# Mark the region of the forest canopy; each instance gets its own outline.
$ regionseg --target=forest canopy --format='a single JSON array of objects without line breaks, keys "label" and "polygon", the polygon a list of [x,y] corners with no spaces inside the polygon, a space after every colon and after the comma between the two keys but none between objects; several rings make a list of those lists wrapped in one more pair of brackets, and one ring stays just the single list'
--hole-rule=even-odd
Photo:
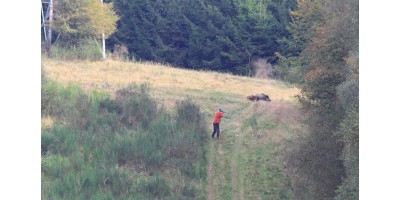
[{"label": "forest canopy", "polygon": [[252,75],[251,64],[256,58],[264,58],[271,62],[277,62],[275,52],[285,52],[285,48],[278,40],[290,36],[286,27],[291,19],[289,11],[295,8],[296,2],[292,0],[205,0],[190,1],[182,0],[157,1],[149,0],[112,0],[116,11],[120,18],[117,24],[118,29],[107,42],[108,49],[112,49],[117,45],[123,45],[127,47],[131,58],[138,60],[153,61],[170,64],[176,67],[222,71],[245,75]]}]

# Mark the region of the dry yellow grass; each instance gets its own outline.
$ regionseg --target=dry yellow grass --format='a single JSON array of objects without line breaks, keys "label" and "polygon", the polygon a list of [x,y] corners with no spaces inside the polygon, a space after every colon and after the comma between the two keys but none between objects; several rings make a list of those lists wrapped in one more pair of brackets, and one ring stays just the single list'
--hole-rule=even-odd
[{"label": "dry yellow grass", "polygon": [[297,88],[285,86],[282,82],[273,80],[264,80],[206,71],[199,71],[179,69],[161,65],[156,63],[136,63],[113,61],[100,61],[96,62],[82,61],[77,62],[52,60],[43,58],[42,63],[47,75],[56,80],[62,83],[76,83],[82,86],[85,90],[96,89],[100,89],[112,92],[131,83],[150,83],[153,96],[157,99],[162,99],[168,104],[177,96],[186,96],[188,95],[196,97],[196,92],[223,93],[242,96],[244,98],[248,95],[258,93],[263,93],[267,94],[274,100],[289,100],[300,91]]},{"label": "dry yellow grass", "polygon": [[44,128],[48,128],[52,126],[54,122],[52,118],[50,117],[42,117],[41,120],[41,126]]},{"label": "dry yellow grass", "polygon": [[276,99],[287,99],[298,93],[298,89],[294,88],[285,87],[281,82],[273,80],[264,80],[219,73],[215,72],[187,70],[174,68],[154,63],[133,63],[112,61],[100,62],[71,62],[50,60],[44,59],[42,62],[47,73],[51,76],[64,83],[69,82],[75,82],[83,85],[85,88],[100,87],[108,84],[113,89],[125,86],[132,82],[141,83],[149,82],[155,88],[172,88],[180,90],[184,89],[201,90],[206,90],[226,93],[230,93],[244,95],[263,92],[268,94]]}]

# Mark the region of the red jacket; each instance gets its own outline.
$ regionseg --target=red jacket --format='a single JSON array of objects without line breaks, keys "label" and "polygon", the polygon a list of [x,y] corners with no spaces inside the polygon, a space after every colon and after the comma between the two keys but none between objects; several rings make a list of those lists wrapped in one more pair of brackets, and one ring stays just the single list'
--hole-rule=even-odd
[{"label": "red jacket", "polygon": [[213,123],[220,123],[222,116],[223,118],[223,113],[218,111],[217,111],[214,116],[214,120]]}]

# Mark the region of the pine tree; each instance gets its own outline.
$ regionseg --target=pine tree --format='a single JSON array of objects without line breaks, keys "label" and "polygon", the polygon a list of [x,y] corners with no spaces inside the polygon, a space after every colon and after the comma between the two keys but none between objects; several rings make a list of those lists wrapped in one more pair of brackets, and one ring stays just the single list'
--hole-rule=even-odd
[{"label": "pine tree", "polygon": [[[167,62],[178,67],[197,69],[205,69],[221,71],[228,71],[238,74],[248,74],[248,68],[253,58],[264,57],[274,57],[274,53],[281,48],[277,40],[288,33],[284,25],[279,25],[280,21],[287,22],[289,18],[288,9],[279,7],[289,7],[287,3],[280,4],[275,1],[276,17],[268,10],[268,6],[274,2],[265,1],[261,4],[257,4],[258,1],[254,1],[254,8],[247,2],[243,0],[217,0],[207,1],[203,0],[193,1],[176,0],[162,1],[114,0],[117,13],[121,16],[118,26],[118,30],[112,37],[108,45],[123,44],[128,47],[135,58],[160,62]],[[285,11],[287,20],[282,20],[285,16]]]}]

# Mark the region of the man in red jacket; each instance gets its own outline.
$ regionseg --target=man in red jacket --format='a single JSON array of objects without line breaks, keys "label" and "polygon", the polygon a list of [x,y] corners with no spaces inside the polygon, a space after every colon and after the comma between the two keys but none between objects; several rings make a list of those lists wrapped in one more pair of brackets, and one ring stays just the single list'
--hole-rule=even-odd
[{"label": "man in red jacket", "polygon": [[215,113],[214,117],[213,126],[214,130],[212,134],[212,139],[214,139],[214,136],[216,132],[217,134],[217,138],[220,139],[220,133],[219,124],[221,120],[221,119],[224,115],[224,112],[220,107],[219,110]]}]

